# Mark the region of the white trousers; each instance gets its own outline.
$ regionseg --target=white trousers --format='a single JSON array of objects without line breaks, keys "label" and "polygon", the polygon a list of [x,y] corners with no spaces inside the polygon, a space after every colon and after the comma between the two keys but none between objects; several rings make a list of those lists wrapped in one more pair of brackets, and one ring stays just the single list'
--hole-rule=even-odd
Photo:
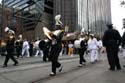
[{"label": "white trousers", "polygon": [[92,49],[90,52],[90,60],[91,62],[95,62],[95,60],[98,60],[98,50],[96,49]]},{"label": "white trousers", "polygon": [[26,57],[30,57],[29,51],[30,50],[25,48],[23,49],[22,50],[22,55],[23,57],[25,52],[26,53]]},{"label": "white trousers", "polygon": [[125,57],[125,48],[121,49],[123,50],[122,55],[123,53],[123,57]]},{"label": "white trousers", "polygon": [[35,57],[37,57],[40,53],[40,57],[43,57],[43,51],[38,49],[37,51],[36,49],[36,52]]}]

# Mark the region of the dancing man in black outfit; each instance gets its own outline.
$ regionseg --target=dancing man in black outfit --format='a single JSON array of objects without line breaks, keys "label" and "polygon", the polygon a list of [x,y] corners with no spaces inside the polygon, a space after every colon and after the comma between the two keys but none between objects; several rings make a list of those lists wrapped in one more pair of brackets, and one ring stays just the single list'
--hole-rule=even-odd
[{"label": "dancing man in black outfit", "polygon": [[64,32],[64,30],[62,30],[62,22],[60,21],[61,15],[56,15],[58,16],[55,16],[56,23],[55,26],[55,31],[53,33],[52,38],[52,42],[50,54],[50,59],[52,66],[52,73],[51,71],[50,76],[55,76],[56,74],[56,70],[58,67],[60,73],[62,70],[62,66],[58,61],[59,53],[61,52],[62,48],[62,39]]}]

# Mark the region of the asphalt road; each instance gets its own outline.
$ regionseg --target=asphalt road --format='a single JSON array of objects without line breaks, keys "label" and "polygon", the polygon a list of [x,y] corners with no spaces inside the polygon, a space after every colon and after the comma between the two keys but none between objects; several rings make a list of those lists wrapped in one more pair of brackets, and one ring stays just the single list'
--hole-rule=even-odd
[{"label": "asphalt road", "polygon": [[[49,76],[49,74],[51,71],[51,66],[50,62],[45,63],[40,61],[42,60],[39,58],[31,58],[19,59],[20,61],[20,65],[18,66],[13,67],[11,64],[13,63],[10,61],[9,67],[5,68],[1,68],[0,66],[0,83],[125,83],[125,68],[121,68],[123,69],[119,71],[109,71],[108,68],[108,64],[106,56],[104,54],[101,58],[101,61],[98,62],[94,64],[90,64],[89,56],[86,56],[87,62],[86,66],[80,67],[78,67],[78,55],[77,55],[74,57],[65,56],[62,58],[60,58],[60,61],[63,65],[63,70],[61,73],[57,72],[57,75],[53,77]],[[121,65],[123,65],[125,64],[125,60],[121,55],[120,58]],[[2,62],[4,58],[2,57],[0,62]],[[3,64],[1,63],[0,63],[1,65]]]}]

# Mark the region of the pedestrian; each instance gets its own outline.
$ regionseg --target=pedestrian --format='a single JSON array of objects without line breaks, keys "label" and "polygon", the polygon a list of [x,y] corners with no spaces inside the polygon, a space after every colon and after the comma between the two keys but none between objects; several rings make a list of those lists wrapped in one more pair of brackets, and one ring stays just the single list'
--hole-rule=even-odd
[{"label": "pedestrian", "polygon": [[49,59],[50,53],[50,41],[49,43],[48,39],[43,40],[45,41],[45,44],[43,45],[45,45],[43,49],[43,61],[45,61],[43,62],[50,61],[50,57]]},{"label": "pedestrian", "polygon": [[22,46],[22,42],[23,44],[22,39],[21,37],[18,37],[16,41],[15,41],[16,53],[17,57],[19,58],[21,56]]},{"label": "pedestrian", "polygon": [[[60,73],[62,71],[62,67],[61,63],[58,62],[59,53],[61,52],[62,48],[62,40],[64,32],[64,30],[62,30],[62,22],[60,21],[61,15],[56,15],[55,18],[56,22],[55,26],[55,30],[53,34],[52,42],[50,54],[50,59],[52,66],[52,73],[51,71],[50,76],[55,76],[56,74],[56,70],[58,67]],[[57,32],[59,33],[56,33]]]},{"label": "pedestrian", "polygon": [[84,56],[85,54],[86,49],[87,51],[87,42],[88,40],[85,33],[81,32],[84,33],[80,35],[79,41],[83,42],[82,45],[83,43],[82,47],[78,48],[79,56],[79,67],[81,67],[86,64],[86,61]]},{"label": "pedestrian", "polygon": [[68,45],[68,55],[72,57],[73,57],[73,47],[74,47],[71,41],[70,41]]},{"label": "pedestrian", "polygon": [[[124,31],[122,38],[122,49],[123,53],[122,53],[125,58],[125,33]],[[125,65],[122,66],[125,67]]]},{"label": "pedestrian", "polygon": [[32,40],[33,41],[29,41],[29,47],[30,45],[29,52],[31,58],[33,55],[33,47],[34,41]]},{"label": "pedestrian", "polygon": [[113,24],[109,24],[107,25],[108,29],[108,30],[105,31],[104,34],[102,41],[103,41],[103,46],[106,47],[107,56],[110,68],[108,69],[114,71],[116,67],[118,69],[116,70],[121,70],[121,66],[119,60],[118,54],[119,48],[120,43],[121,45],[121,39],[122,39],[119,33],[116,29],[113,29]]},{"label": "pedestrian", "polygon": [[39,43],[41,40],[39,39],[38,38],[35,42],[35,46],[34,47],[36,51],[35,56],[36,57],[41,56],[39,57],[43,57],[43,50],[42,50],[38,47]]},{"label": "pedestrian", "polygon": [[94,36],[94,34],[90,34],[90,36],[88,42],[88,49],[90,53],[90,59],[92,64],[96,62],[97,60],[98,62],[98,52],[97,54],[98,50],[98,44],[97,40]]},{"label": "pedestrian", "polygon": [[15,66],[19,63],[18,62],[15,58],[14,55],[15,49],[14,45],[15,41],[15,32],[11,30],[7,27],[5,29],[6,34],[7,32],[7,37],[6,48],[7,54],[4,62],[3,67],[7,67],[7,65],[10,58],[14,63],[13,65]]},{"label": "pedestrian", "polygon": [[28,39],[24,39],[22,49],[22,58],[26,52],[26,57],[30,57],[29,48],[30,48],[29,43],[27,40]]},{"label": "pedestrian", "polygon": [[97,39],[98,50],[97,54],[98,56],[98,60],[102,59],[101,58],[102,51],[101,53],[101,51],[103,47],[101,38],[98,36]]}]

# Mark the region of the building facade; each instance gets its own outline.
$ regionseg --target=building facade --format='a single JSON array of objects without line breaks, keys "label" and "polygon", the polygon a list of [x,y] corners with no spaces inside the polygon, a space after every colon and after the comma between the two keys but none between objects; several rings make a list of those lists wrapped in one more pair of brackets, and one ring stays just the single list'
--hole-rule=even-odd
[{"label": "building facade", "polygon": [[[109,0],[3,0],[4,2],[4,6],[6,6],[12,8],[14,12],[14,16],[17,18],[21,18],[22,20],[22,25],[23,33],[27,39],[28,38],[35,39],[39,37],[39,38],[43,38],[42,26],[43,28],[44,26],[50,29],[50,30],[54,30],[53,29],[55,22],[54,18],[57,14],[61,14],[61,19],[64,25],[68,27],[68,32],[80,31],[84,28],[85,31],[88,32],[94,33],[102,35],[104,31],[106,28],[106,24],[111,23],[111,1]],[[16,14],[18,13],[21,12],[21,16],[19,15],[17,16]]]},{"label": "building facade", "polygon": [[62,18],[61,19],[64,25],[65,25],[69,27],[69,30],[67,31],[71,32],[75,31],[77,28],[77,23],[76,25],[77,21],[77,16],[78,18],[77,11],[77,3],[76,5],[77,0],[54,0],[54,16],[58,14],[61,14]]},{"label": "building facade", "polygon": [[[27,39],[31,38],[30,40],[35,38],[35,29],[38,23],[39,21],[40,23],[40,19],[44,10],[44,0],[3,0],[3,3],[4,7],[7,7],[13,10],[12,12],[13,14],[13,19],[15,19],[20,18],[21,20],[22,26],[17,28],[21,28],[22,29],[22,33],[24,36],[24,38],[29,38]],[[19,12],[21,15],[18,15]],[[12,24],[11,22],[10,24]]]},{"label": "building facade", "polygon": [[[16,32],[18,36],[20,34],[22,30],[21,31],[22,25],[21,27],[22,23],[21,25],[21,19],[19,18],[15,18],[13,14],[13,10],[14,12],[13,8],[8,7],[4,6],[4,8],[2,4],[1,6],[0,11],[0,21],[1,19],[0,24],[0,26],[1,30],[0,28],[1,34],[0,38],[1,37],[2,38],[4,38],[5,34],[4,36],[4,31],[5,27],[9,27],[10,29],[15,31],[15,34]],[[22,14],[20,13],[15,14],[20,16]]]},{"label": "building facade", "polygon": [[69,32],[76,31],[76,30],[81,31],[83,27],[84,28],[86,32],[91,31],[91,33],[97,33],[102,35],[104,30],[107,28],[105,28],[107,23],[112,23],[111,20],[111,1],[109,0],[54,0],[54,15],[59,14],[63,15],[62,16],[62,20],[64,24],[69,26]]}]

